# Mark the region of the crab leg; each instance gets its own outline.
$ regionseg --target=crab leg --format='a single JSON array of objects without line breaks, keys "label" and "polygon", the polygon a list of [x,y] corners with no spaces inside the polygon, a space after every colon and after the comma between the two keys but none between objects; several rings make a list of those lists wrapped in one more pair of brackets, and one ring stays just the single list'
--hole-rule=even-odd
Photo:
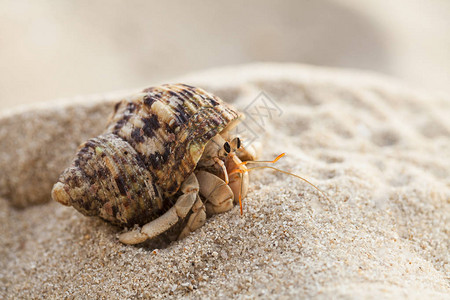
[{"label": "crab leg", "polygon": [[205,223],[206,219],[205,207],[204,206],[198,195],[199,189],[199,184],[195,174],[191,174],[183,184],[180,190],[184,193],[177,200],[174,206],[169,209],[165,214],[143,226],[141,230],[136,230],[127,232],[120,235],[119,239],[122,243],[129,244],[138,244],[155,237],[166,231],[188,215],[192,209],[192,213],[185,227],[180,235],[181,238],[200,227]]}]

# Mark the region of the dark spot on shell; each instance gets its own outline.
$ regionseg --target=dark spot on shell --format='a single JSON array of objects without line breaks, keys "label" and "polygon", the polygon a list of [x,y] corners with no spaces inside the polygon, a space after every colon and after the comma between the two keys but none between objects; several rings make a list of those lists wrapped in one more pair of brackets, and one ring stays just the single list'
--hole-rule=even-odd
[{"label": "dark spot on shell", "polygon": [[166,161],[170,153],[170,149],[166,148],[164,153],[162,154],[158,152],[156,152],[152,154],[149,155],[149,161],[153,168],[160,168]]},{"label": "dark spot on shell", "polygon": [[111,177],[111,173],[109,169],[107,168],[99,168],[98,173],[97,171],[97,175],[100,179],[104,179],[109,178],[110,175]]},{"label": "dark spot on shell", "polygon": [[152,187],[155,195],[157,195],[159,198],[159,192],[157,187],[155,183],[152,183]]},{"label": "dark spot on shell", "polygon": [[181,127],[177,126],[175,125],[179,122],[177,121],[173,124],[176,124],[171,126],[169,126],[166,124],[163,125],[163,127],[167,136],[170,137],[176,137],[176,135],[177,131],[175,131]]},{"label": "dark spot on shell", "polygon": [[112,215],[115,219],[116,218],[118,211],[118,207],[117,207],[114,205],[111,206],[112,210]]},{"label": "dark spot on shell", "polygon": [[210,103],[214,106],[220,105],[219,104],[219,102],[214,99],[210,98],[209,99]]},{"label": "dark spot on shell", "polygon": [[171,96],[174,96],[178,98],[178,93],[175,92],[171,90],[168,91]]},{"label": "dark spot on shell", "polygon": [[144,142],[144,138],[141,134],[141,128],[136,128],[132,131],[131,135],[132,139],[137,143],[141,143]]},{"label": "dark spot on shell", "polygon": [[138,166],[143,169],[147,169],[148,168],[144,162],[144,161],[141,156],[142,155],[138,153],[137,156],[136,158],[135,156],[135,159],[137,163]]},{"label": "dark spot on shell", "polygon": [[184,83],[180,84],[178,84],[184,86],[190,89],[197,89],[195,87],[187,84],[183,84]]},{"label": "dark spot on shell", "polygon": [[121,194],[122,195],[126,195],[127,193],[126,186],[125,188],[125,183],[122,177],[119,174],[119,176],[115,178],[115,181],[118,187]]},{"label": "dark spot on shell", "polygon": [[145,89],[141,92],[145,93],[148,93],[153,91],[154,89],[154,87],[150,87]]},{"label": "dark spot on shell", "polygon": [[79,201],[77,204],[81,206],[86,212],[92,212],[93,202],[89,201]]},{"label": "dark spot on shell", "polygon": [[132,102],[129,102],[127,106],[127,109],[129,113],[133,113],[136,109],[136,104]]},{"label": "dark spot on shell", "polygon": [[84,147],[80,149],[77,155],[78,155],[78,157],[87,155],[89,151],[89,146],[88,148],[85,144]]},{"label": "dark spot on shell", "polygon": [[187,123],[189,120],[189,116],[186,112],[184,108],[185,107],[180,107],[180,108],[176,110],[176,116],[178,125],[182,125]]},{"label": "dark spot on shell", "polygon": [[76,158],[74,162],[74,165],[77,167],[81,166],[80,165],[80,158]]},{"label": "dark spot on shell", "polygon": [[144,123],[143,129],[144,133],[147,137],[153,137],[155,136],[155,132],[154,131],[160,128],[160,125],[158,119],[156,115],[151,115],[151,116],[147,118],[143,118],[142,120]]},{"label": "dark spot on shell", "polygon": [[172,148],[168,145],[165,146],[165,151],[162,156],[164,162],[166,162],[170,154],[170,148]]},{"label": "dark spot on shell", "polygon": [[[189,89],[183,89],[180,93],[186,98],[188,99],[192,99],[196,94]],[[196,101],[192,101],[192,100],[190,102],[191,105],[195,105],[194,106],[197,110],[199,107],[198,103]]]},{"label": "dark spot on shell", "polygon": [[144,96],[143,101],[146,106],[148,106],[148,108],[151,108],[152,104],[158,99],[160,98],[158,94],[151,94],[153,95],[148,95]]},{"label": "dark spot on shell", "polygon": [[95,150],[96,145],[93,141],[90,140],[86,142],[83,148],[94,148]]},{"label": "dark spot on shell", "polygon": [[113,133],[117,134],[120,129],[126,124],[131,117],[131,115],[129,114],[125,114],[122,119],[118,120],[115,126],[114,127]]},{"label": "dark spot on shell", "polygon": [[114,106],[114,114],[117,112],[119,107],[122,102],[117,102]]},{"label": "dark spot on shell", "polygon": [[87,147],[86,145],[82,148],[81,148],[77,155],[77,157],[74,161],[74,164],[76,167],[83,168],[86,166],[87,162],[88,161],[92,159],[93,154],[92,150],[94,147],[95,146]]},{"label": "dark spot on shell", "polygon": [[158,168],[160,165],[159,157],[161,156],[159,152],[155,152],[155,153],[149,155],[148,158],[149,158],[148,160],[152,167],[154,168]]}]

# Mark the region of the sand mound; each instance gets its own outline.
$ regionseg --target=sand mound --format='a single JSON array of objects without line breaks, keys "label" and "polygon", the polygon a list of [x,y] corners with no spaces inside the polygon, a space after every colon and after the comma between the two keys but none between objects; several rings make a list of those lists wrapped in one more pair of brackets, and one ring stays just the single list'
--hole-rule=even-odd
[{"label": "sand mound", "polygon": [[203,87],[249,113],[244,129],[263,145],[262,158],[272,158],[283,151],[289,153],[276,165],[282,169],[304,175],[330,196],[330,202],[310,186],[295,178],[271,171],[254,171],[242,218],[238,209],[210,218],[206,225],[187,238],[159,250],[121,245],[116,239],[120,229],[93,218],[87,218],[70,208],[48,201],[51,185],[70,160],[79,142],[101,132],[115,100],[123,94],[105,95],[3,113],[0,119],[0,138],[2,145],[0,156],[0,224],[0,298],[59,298],[63,297],[114,298],[185,296],[194,297],[248,297],[290,296],[330,298],[399,298],[448,298],[450,294],[449,282],[450,184],[450,99],[406,88],[390,79],[363,73],[331,70],[298,65],[263,64],[215,70],[188,76],[176,80]]}]

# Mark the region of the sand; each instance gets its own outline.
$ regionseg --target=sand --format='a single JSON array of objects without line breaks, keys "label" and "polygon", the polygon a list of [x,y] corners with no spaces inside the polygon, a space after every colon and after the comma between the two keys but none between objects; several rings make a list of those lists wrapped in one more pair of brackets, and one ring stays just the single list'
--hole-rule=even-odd
[{"label": "sand", "polygon": [[287,155],[276,164],[279,168],[302,175],[328,194],[329,201],[313,188],[298,179],[268,170],[253,171],[242,217],[237,206],[229,212],[208,219],[205,225],[187,238],[160,249],[121,245],[116,238],[121,229],[94,218],[86,218],[73,209],[48,201],[51,185],[83,139],[100,132],[113,102],[128,91],[50,103],[3,113],[0,118],[0,138],[2,145],[0,156],[0,244],[0,298],[160,298],[185,296],[191,298],[295,298],[421,298],[448,299],[450,295],[449,273],[450,223],[450,96],[419,90],[381,75],[288,64],[258,64],[206,71],[174,80],[201,86],[244,110],[263,104],[259,93],[263,91],[272,112],[259,108],[265,114],[263,127],[255,126],[259,119],[247,118],[246,124],[254,131],[256,143],[262,144],[262,159],[270,159],[285,151]]}]

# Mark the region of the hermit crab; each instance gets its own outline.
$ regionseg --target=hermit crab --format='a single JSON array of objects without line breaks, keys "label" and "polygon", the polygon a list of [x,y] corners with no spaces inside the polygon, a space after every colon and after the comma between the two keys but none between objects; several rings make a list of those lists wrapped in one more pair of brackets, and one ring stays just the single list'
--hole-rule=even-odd
[{"label": "hermit crab", "polygon": [[254,159],[254,154],[243,148],[239,137],[232,137],[230,133],[242,117],[240,113],[217,97],[201,89],[183,84],[174,84],[150,88],[116,104],[114,108],[114,112],[104,133],[82,144],[71,166],[64,171],[52,191],[52,198],[62,204],[72,206],[85,215],[90,216],[98,216],[116,225],[131,227],[136,224],[144,226],[139,230],[130,231],[119,236],[120,241],[127,244],[136,244],[155,237],[175,227],[178,229],[177,238],[181,238],[205,224],[206,214],[214,214],[230,210],[236,201],[245,197],[249,179],[241,159]]},{"label": "hermit crab", "polygon": [[126,244],[136,244],[164,235],[172,240],[182,238],[203,225],[207,216],[230,210],[236,203],[240,203],[242,212],[242,200],[247,193],[249,179],[246,164],[255,161],[256,155],[254,149],[244,147],[239,137],[233,136],[232,130],[244,116],[217,97],[201,89],[184,84],[168,84],[150,88],[117,103],[104,133],[87,141],[80,146],[73,162],[60,176],[52,191],[52,198],[65,205],[72,206],[86,216],[97,216],[116,225],[135,228],[120,235],[119,240]]}]

